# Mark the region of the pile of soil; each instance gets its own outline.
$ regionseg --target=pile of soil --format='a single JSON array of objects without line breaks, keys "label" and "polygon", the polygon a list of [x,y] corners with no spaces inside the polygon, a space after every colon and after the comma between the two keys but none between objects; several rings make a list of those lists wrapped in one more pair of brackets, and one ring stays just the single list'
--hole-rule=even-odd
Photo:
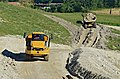
[{"label": "pile of soil", "polygon": [[97,79],[95,78],[100,79],[119,79],[120,77],[120,52],[114,51],[107,51],[100,49],[93,48],[89,47],[83,47],[79,49],[77,49],[69,54],[68,61],[67,59],[66,69],[73,75],[81,79]]},{"label": "pile of soil", "polygon": [[10,58],[4,56],[0,54],[0,69],[1,67],[0,72],[1,72],[0,75],[0,79],[22,79],[19,74],[18,74],[16,70],[17,70],[16,67],[17,65],[15,61]]}]

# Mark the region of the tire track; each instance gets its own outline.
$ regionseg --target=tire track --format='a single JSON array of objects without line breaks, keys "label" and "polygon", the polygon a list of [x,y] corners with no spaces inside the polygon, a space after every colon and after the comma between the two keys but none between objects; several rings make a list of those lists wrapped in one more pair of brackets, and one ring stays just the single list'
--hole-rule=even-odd
[{"label": "tire track", "polygon": [[[25,62],[21,62],[19,63],[20,67],[19,69],[18,69],[21,76],[25,79],[63,79],[62,77],[66,75],[68,73],[65,68],[65,65],[68,53],[72,50],[66,49],[61,49],[55,50],[57,49],[52,49],[49,57],[50,57],[48,62],[39,60],[37,61]],[[65,58],[63,58],[61,60],[61,56]]]},{"label": "tire track", "polygon": [[99,24],[97,25],[102,26],[112,28],[118,30],[120,30],[120,26],[113,26],[107,25]]},{"label": "tire track", "polygon": [[67,21],[58,17],[51,15],[44,14],[44,16],[45,16],[50,19],[58,23],[68,30],[71,36],[71,40],[72,42],[71,46],[74,47],[75,47],[75,44],[76,40],[74,40],[75,34],[78,28],[79,27],[75,25],[70,23],[70,22]]}]

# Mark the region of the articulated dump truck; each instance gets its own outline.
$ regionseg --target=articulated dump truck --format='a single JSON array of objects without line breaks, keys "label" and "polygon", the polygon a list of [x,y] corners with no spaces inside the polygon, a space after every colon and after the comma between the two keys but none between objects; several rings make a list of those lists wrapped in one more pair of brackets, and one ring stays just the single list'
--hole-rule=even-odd
[{"label": "articulated dump truck", "polygon": [[91,13],[87,13],[84,17],[84,15],[82,15],[83,19],[83,21],[81,21],[82,26],[86,29],[89,28],[96,28],[96,19],[97,19],[95,14]]},{"label": "articulated dump truck", "polygon": [[27,60],[32,58],[37,57],[39,58],[40,57],[44,58],[45,61],[48,61],[50,50],[49,46],[50,48],[50,42],[51,38],[43,33],[44,32],[33,32],[32,34],[26,35],[26,33],[24,33],[24,37],[26,41],[26,50],[25,48],[26,58]]}]

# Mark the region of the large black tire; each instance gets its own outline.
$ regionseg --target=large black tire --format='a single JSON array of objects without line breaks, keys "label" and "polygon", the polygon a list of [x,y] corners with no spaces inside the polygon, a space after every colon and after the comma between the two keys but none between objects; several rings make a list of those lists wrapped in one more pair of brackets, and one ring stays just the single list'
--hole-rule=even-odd
[{"label": "large black tire", "polygon": [[44,56],[44,60],[47,61],[49,60],[49,55],[45,55],[47,56]]}]

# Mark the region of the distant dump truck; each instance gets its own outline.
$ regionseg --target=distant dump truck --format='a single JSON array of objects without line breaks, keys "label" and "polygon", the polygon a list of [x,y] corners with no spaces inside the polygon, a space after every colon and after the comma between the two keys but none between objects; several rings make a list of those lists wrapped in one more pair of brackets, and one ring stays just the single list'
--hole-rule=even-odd
[{"label": "distant dump truck", "polygon": [[96,28],[96,20],[97,18],[95,17],[97,16],[92,13],[88,13],[84,16],[85,15],[82,15],[83,19],[83,21],[81,21],[82,26],[86,29],[89,28],[93,28],[91,27]]},{"label": "distant dump truck", "polygon": [[33,32],[33,33],[26,36],[26,33],[24,33],[24,37],[26,41],[26,47],[25,51],[26,55],[26,59],[30,59],[34,57],[43,57],[44,59],[44,60],[48,61],[50,50],[49,46],[50,48],[50,40],[51,38],[43,33],[44,32]]}]

